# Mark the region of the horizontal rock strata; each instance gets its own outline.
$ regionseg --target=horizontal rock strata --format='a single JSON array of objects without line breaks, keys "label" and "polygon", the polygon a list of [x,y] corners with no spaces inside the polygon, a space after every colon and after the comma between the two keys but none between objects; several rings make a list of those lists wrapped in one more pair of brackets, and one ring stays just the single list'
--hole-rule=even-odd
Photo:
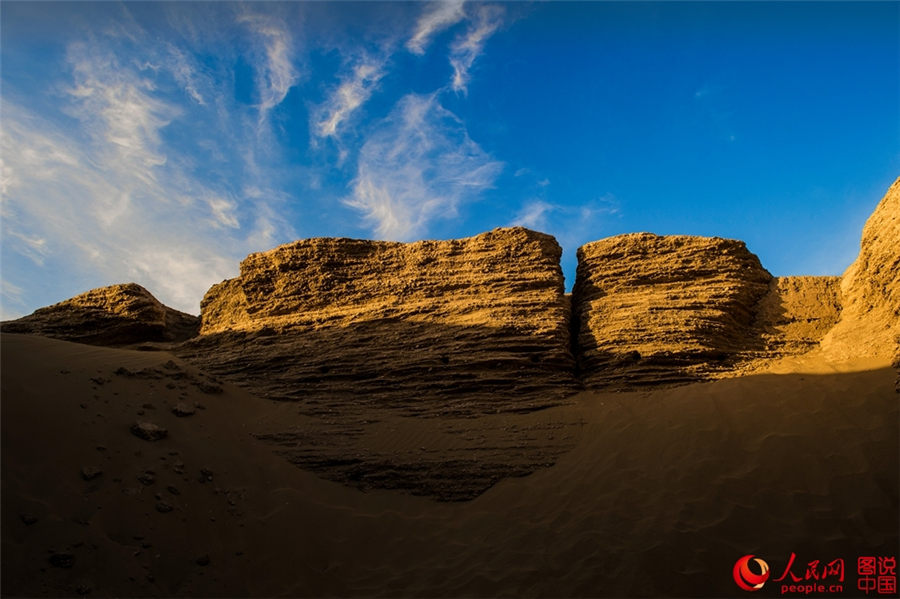
[{"label": "horizontal rock strata", "polygon": [[126,283],[95,289],[56,304],[39,309],[30,315],[17,320],[2,323],[2,332],[34,334],[76,342],[99,345],[125,345],[156,341],[181,342],[198,334],[200,318],[173,309],[163,305],[146,289],[134,283]]},{"label": "horizontal rock strata", "polygon": [[[774,357],[804,353],[816,347],[826,334],[840,319],[842,307],[840,285],[840,277],[828,276],[791,276],[773,278],[769,291],[760,301],[756,309],[756,324],[762,339],[764,355]],[[752,344],[748,344],[748,350],[752,349]]]},{"label": "horizontal rock strata", "polygon": [[521,228],[499,229],[468,239],[403,243],[324,238],[298,241],[244,259],[239,277],[212,287],[202,302],[202,337],[182,348],[180,355],[213,373],[271,399],[297,401],[305,413],[344,413],[361,404],[373,404],[422,415],[493,413],[499,411],[526,411],[557,404],[576,389],[568,326],[568,307],[559,260],[561,251],[553,237]]},{"label": "horizontal rock strata", "polygon": [[679,383],[706,378],[727,369],[751,346],[759,344],[753,329],[757,304],[768,292],[772,278],[743,242],[725,239],[684,236],[662,236],[641,233],[618,236],[587,244],[578,250],[578,270],[572,297],[580,373],[586,385],[592,388],[627,388],[645,385]]},{"label": "horizontal rock strata", "polygon": [[[570,298],[564,295],[559,246],[552,237],[520,228],[499,229],[467,239],[402,243],[323,238],[299,241],[245,258],[238,277],[212,286],[201,303],[202,329],[197,338],[198,319],[164,307],[137,284],[98,289],[3,325],[3,331],[35,333],[81,342],[116,345],[156,340],[184,341],[175,352],[209,373],[280,403],[277,415],[249,431],[297,466],[360,489],[388,488],[450,501],[471,499],[505,477],[521,476],[550,465],[575,445],[580,426],[576,415],[537,411],[563,402],[580,388],[626,390],[756,372],[772,359],[820,348],[832,359],[891,358],[900,369],[900,181],[896,182],[865,226],[859,257],[842,277],[772,277],[742,242],[717,238],[626,234],[587,244],[579,249],[576,285]],[[427,436],[403,434],[409,415],[429,417]],[[175,413],[188,416],[191,406]]]}]

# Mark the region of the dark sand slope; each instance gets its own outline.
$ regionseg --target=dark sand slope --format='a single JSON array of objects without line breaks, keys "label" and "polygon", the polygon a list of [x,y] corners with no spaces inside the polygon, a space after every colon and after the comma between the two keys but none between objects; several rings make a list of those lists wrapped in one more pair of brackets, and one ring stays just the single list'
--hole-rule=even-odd
[{"label": "dark sand slope", "polygon": [[[734,596],[731,566],[742,555],[755,552],[779,560],[793,552],[813,558],[895,554],[898,541],[898,404],[893,372],[880,361],[830,369],[822,361],[781,364],[794,374],[766,374],[636,393],[578,395],[573,404],[529,414],[502,414],[471,420],[473,434],[492,435],[506,427],[535,426],[535,436],[568,435],[571,447],[554,465],[523,478],[505,479],[471,502],[443,503],[386,490],[361,492],[295,468],[249,434],[267,429],[290,404],[272,404],[227,385],[221,386],[166,353],[99,348],[30,336],[2,335],[2,460],[3,594],[58,596],[90,591],[92,595],[245,595],[586,596],[659,595]],[[372,436],[373,450],[395,443],[435,450],[437,419],[405,419],[388,435]],[[128,429],[138,419],[168,428],[168,437],[155,443],[136,438]],[[204,405],[193,416],[177,417],[169,410],[179,403]]]}]

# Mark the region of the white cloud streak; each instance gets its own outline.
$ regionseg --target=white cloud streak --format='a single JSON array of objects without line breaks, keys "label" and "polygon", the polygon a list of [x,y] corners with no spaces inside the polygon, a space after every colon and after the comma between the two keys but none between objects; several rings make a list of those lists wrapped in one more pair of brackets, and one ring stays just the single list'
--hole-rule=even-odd
[{"label": "white cloud streak", "polygon": [[454,91],[465,93],[470,78],[469,72],[476,59],[480,56],[487,39],[501,26],[504,12],[501,7],[490,5],[483,5],[478,8],[471,26],[463,36],[458,37],[451,47],[450,60],[453,71],[451,86]]},{"label": "white cloud streak", "polygon": [[4,279],[0,283],[0,320],[4,321],[19,318],[25,314],[21,309],[25,304],[25,289]]},{"label": "white cloud streak", "polygon": [[104,153],[114,166],[149,175],[153,167],[163,165],[166,159],[158,150],[160,145],[159,130],[168,124],[179,113],[178,109],[154,97],[151,93],[154,89],[152,82],[123,67],[109,54],[92,51],[84,44],[78,43],[69,48],[69,58],[74,74],[75,86],[67,91],[77,102],[78,107],[71,112],[85,123],[95,142],[106,142]]},{"label": "white cloud streak", "polygon": [[[4,196],[4,246],[41,266],[49,259],[66,262],[67,267],[103,284],[135,280],[147,286],[163,300],[180,309],[196,313],[199,300],[210,284],[228,275],[234,266],[216,244],[207,244],[208,239],[194,224],[204,212],[204,206],[193,203],[183,207],[176,205],[170,200],[184,192],[176,187],[158,183],[154,171],[127,171],[127,165],[138,165],[133,156],[157,155],[152,147],[119,146],[118,126],[107,132],[119,153],[111,152],[109,146],[85,148],[81,140],[55,131],[52,125],[35,118],[23,109],[5,101],[3,151],[17,180]],[[133,109],[134,96],[126,94],[121,111]],[[49,145],[55,147],[55,156],[40,153]]]},{"label": "white cloud streak", "polygon": [[420,55],[424,54],[427,46],[433,36],[465,19],[464,0],[438,0],[426,4],[427,8],[420,17],[413,33],[406,45],[407,49],[412,53]]},{"label": "white cloud streak", "polygon": [[266,119],[270,111],[284,100],[290,90],[298,81],[300,72],[295,68],[292,58],[294,46],[293,38],[284,23],[269,15],[246,14],[238,17],[238,22],[246,25],[262,41],[262,52],[265,57],[265,62],[259,65],[257,76],[257,92],[259,96],[259,113],[261,122]]},{"label": "white cloud streak", "polygon": [[434,219],[453,217],[462,203],[476,200],[480,192],[491,187],[503,164],[493,160],[471,139],[459,119],[441,106],[435,94],[427,95],[410,94],[401,99],[390,114],[366,140],[361,150],[351,196],[345,199],[346,204],[358,210],[381,239],[410,240],[422,233]]},{"label": "white cloud streak", "polygon": [[192,100],[201,106],[205,106],[207,103],[200,90],[201,87],[209,87],[203,84],[207,82],[201,82],[195,68],[186,54],[172,44],[168,44],[168,51],[172,75]]},{"label": "white cloud streak", "polygon": [[602,229],[605,222],[620,215],[619,203],[612,195],[605,195],[580,205],[568,205],[554,203],[542,198],[532,198],[524,203],[508,226],[521,226],[555,235],[563,247],[574,248],[586,242],[598,238],[597,231]]},{"label": "white cloud streak", "polygon": [[378,83],[384,75],[384,67],[385,59],[376,59],[368,58],[360,61],[354,65],[350,74],[343,77],[340,83],[329,96],[325,103],[315,111],[316,121],[314,128],[315,134],[321,137],[335,137],[341,125],[351,117],[371,96]]},{"label": "white cloud streak", "polygon": [[[166,39],[143,30],[127,9],[68,45],[63,73],[47,76],[40,84],[63,92],[40,108],[25,101],[33,91],[25,86],[19,96],[4,92],[0,163],[4,301],[28,302],[39,284],[45,293],[63,287],[77,294],[86,280],[95,286],[133,280],[145,285],[165,303],[194,314],[209,284],[235,274],[239,258],[296,236],[284,208],[294,199],[284,191],[279,137],[271,113],[303,79],[297,49],[303,33],[293,25],[304,11],[291,12],[293,21],[250,5],[221,10],[203,5],[184,14],[172,8],[169,20],[180,24],[180,37]],[[345,70],[308,117],[313,138],[336,140],[343,160],[356,160],[355,175],[343,203],[358,212],[379,237],[406,240],[422,235],[437,220],[455,217],[461,205],[478,200],[493,184],[503,167],[470,138],[464,124],[440,104],[439,96],[451,90],[464,93],[473,67],[502,20],[503,9],[451,0],[426,4],[416,21],[371,43],[339,44]],[[453,80],[431,94],[402,96],[386,118],[368,124],[359,117],[380,89],[397,50],[422,55],[439,33],[465,21],[468,25],[448,48]],[[254,105],[241,104],[232,91],[238,84],[233,64],[245,58],[253,72]],[[216,27],[195,27],[197,21],[221,17]],[[224,56],[208,61],[210,47]]]},{"label": "white cloud streak", "polygon": [[[138,64],[118,56],[116,45],[81,41],[70,46],[67,55],[73,81],[66,87],[68,120],[41,116],[6,96],[2,99],[3,122],[2,151],[4,286],[4,302],[19,302],[31,292],[30,278],[38,276],[9,258],[18,253],[39,268],[53,269],[68,279],[57,286],[78,285],[70,294],[80,293],[86,280],[92,287],[133,280],[146,286],[166,304],[196,314],[202,296],[211,284],[235,274],[238,262],[247,252],[267,248],[275,240],[293,237],[293,231],[270,205],[280,200],[263,179],[254,185],[255,195],[231,191],[228,183],[197,178],[190,170],[195,162],[164,139],[171,127],[187,127],[211,137],[209,142],[225,148],[240,137],[231,131],[208,131],[209,111],[216,111],[190,93],[191,87],[202,100],[204,79],[197,77],[190,64],[164,52]],[[162,71],[170,72],[193,100],[178,107],[156,87],[155,78]]]},{"label": "white cloud streak", "polygon": [[559,207],[542,200],[535,200],[526,202],[519,211],[511,223],[512,226],[521,226],[532,229],[541,230],[546,228],[549,214],[558,209]]},{"label": "white cloud streak", "polygon": [[[465,94],[470,77],[469,72],[476,59],[480,56],[487,40],[502,24],[504,11],[500,6],[484,5],[472,11],[468,11],[464,0],[441,0],[427,4],[405,46],[411,53],[424,54],[427,46],[434,35],[467,19],[471,20],[469,29],[457,38],[450,48],[449,59],[453,71],[451,89]],[[343,75],[324,103],[313,111],[311,124],[314,136],[321,138],[337,138],[343,125],[369,100],[384,76],[395,45],[396,38],[383,45],[374,56],[368,55],[348,61],[351,70]]]}]

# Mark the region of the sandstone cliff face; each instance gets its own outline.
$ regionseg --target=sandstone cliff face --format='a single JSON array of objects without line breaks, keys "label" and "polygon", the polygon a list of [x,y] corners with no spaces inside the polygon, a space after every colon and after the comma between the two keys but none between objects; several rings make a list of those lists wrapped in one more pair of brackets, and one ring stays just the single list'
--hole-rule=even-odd
[{"label": "sandstone cliff face", "polygon": [[[572,445],[572,426],[544,422],[539,415],[521,414],[562,403],[578,388],[570,346],[568,305],[559,261],[561,250],[553,237],[519,228],[495,230],[469,239],[399,243],[342,239],[309,239],[248,256],[242,263],[239,277],[212,287],[201,304],[203,335],[181,347],[179,355],[209,372],[267,398],[294,403],[275,430],[259,431],[257,436],[290,461],[323,477],[363,488],[396,488],[445,500],[472,499],[504,477],[520,476],[549,465]],[[435,417],[435,438],[404,441],[402,435],[387,446],[377,439],[394,439],[407,416]],[[437,453],[424,449],[439,437],[443,449]]]},{"label": "sandstone cliff face", "polygon": [[37,310],[27,317],[2,323],[2,332],[34,334],[77,342],[100,345],[124,345],[153,341],[180,342],[196,335],[201,321],[197,317],[174,310],[162,304],[144,288],[134,283],[109,286],[92,290],[54,305]]},{"label": "sandstone cliff face", "polygon": [[840,321],[821,342],[825,354],[834,359],[868,357],[888,360],[899,355],[900,337],[900,178],[892,185],[864,226],[858,257],[842,276],[841,285],[844,307]]},{"label": "sandstone cliff face", "polygon": [[201,304],[203,337],[183,348],[181,355],[216,374],[272,399],[297,401],[305,413],[342,412],[362,403],[397,407],[407,412],[428,415],[520,411],[556,404],[576,387],[568,328],[568,308],[559,261],[561,250],[553,237],[521,228],[499,229],[467,239],[402,243],[325,238],[298,241],[263,253],[251,254],[242,262],[240,277],[212,287]]},{"label": "sandstone cliff face", "polygon": [[815,348],[832,327],[839,321],[842,309],[840,277],[820,276],[792,276],[775,278],[771,281],[769,291],[760,301],[756,309],[756,323],[763,345],[764,355],[773,357],[800,354]]},{"label": "sandstone cliff face", "polygon": [[768,293],[771,276],[742,242],[717,238],[682,236],[662,236],[640,233],[622,235],[587,244],[578,250],[578,267],[573,296],[573,313],[579,351],[578,360],[581,376],[587,386],[594,388],[629,388],[642,385],[686,382],[709,377],[728,369],[748,347],[758,344],[754,329],[757,302]]}]

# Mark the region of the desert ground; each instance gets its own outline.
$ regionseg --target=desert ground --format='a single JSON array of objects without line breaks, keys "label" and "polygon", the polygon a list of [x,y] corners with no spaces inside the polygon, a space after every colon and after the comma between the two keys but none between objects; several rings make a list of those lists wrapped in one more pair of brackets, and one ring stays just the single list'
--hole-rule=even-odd
[{"label": "desert ground", "polygon": [[[893,369],[870,361],[832,369],[821,363],[797,361],[773,367],[774,372],[651,391],[624,393],[581,393],[568,405],[522,415],[501,415],[470,421],[469,433],[490,444],[496,431],[513,426],[534,431],[533,437],[561,437],[569,450],[555,457],[555,464],[524,477],[508,477],[470,501],[442,502],[389,490],[357,490],[295,467],[251,435],[283,421],[285,404],[273,404],[227,384],[217,384],[169,353],[102,348],[24,335],[3,335],[3,595],[194,596],[735,596],[731,567],[738,557],[751,553],[782,557],[793,553],[828,557],[894,553],[898,540],[898,406]],[[420,448],[423,453],[447,450],[438,419],[404,419],[370,432],[366,443]],[[131,434],[129,426],[147,417],[169,430],[166,439],[150,442]],[[197,405],[195,414],[180,418],[170,411],[178,404]]]}]

